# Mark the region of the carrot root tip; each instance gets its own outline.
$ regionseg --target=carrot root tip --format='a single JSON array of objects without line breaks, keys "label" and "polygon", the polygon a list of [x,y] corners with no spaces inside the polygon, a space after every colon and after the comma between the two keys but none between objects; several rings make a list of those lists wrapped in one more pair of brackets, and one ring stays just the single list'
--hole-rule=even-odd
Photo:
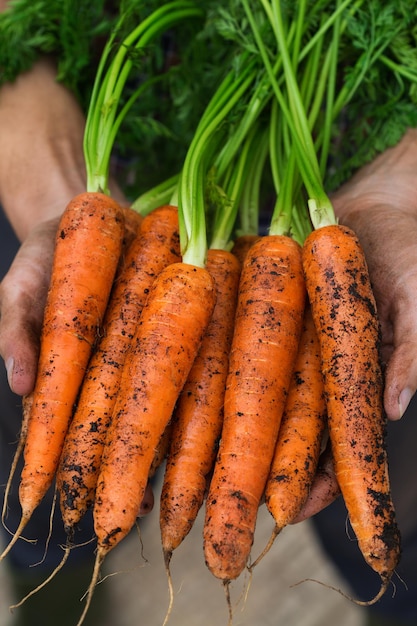
[{"label": "carrot root tip", "polygon": [[19,602],[10,606],[9,609],[12,613],[14,609],[15,609],[23,605],[30,597],[34,595],[48,584],[63,567],[65,564],[69,556],[72,547],[68,544],[65,548],[63,557],[60,562],[46,579],[22,598]]},{"label": "carrot root tip", "polygon": [[342,590],[329,584],[323,582],[316,579],[308,578],[299,581],[291,585],[292,588],[297,586],[305,582],[313,582],[321,585],[340,594],[341,596],[359,606],[368,607],[378,602],[386,592],[388,588],[391,581],[391,576],[381,576],[381,585],[379,590],[376,595],[372,598],[368,600],[360,600],[353,597],[346,593]]},{"label": "carrot root tip", "polygon": [[267,543],[257,558],[251,564],[247,566],[248,572],[252,573],[254,568],[255,568],[269,551],[274,543],[276,538],[282,529],[276,525],[275,526]]},{"label": "carrot root tip", "polygon": [[97,585],[100,575],[101,568],[108,550],[102,548],[98,548],[94,565],[94,567],[90,583],[85,596],[85,605],[78,622],[77,622],[76,626],[81,626],[83,623],[90,607],[96,584]]},{"label": "carrot root tip", "polygon": [[229,617],[228,622],[228,626],[232,626],[233,618],[233,611],[231,598],[230,589],[230,583],[231,583],[230,579],[226,579],[222,581],[225,593]]},{"label": "carrot root tip", "polygon": [[169,602],[167,610],[164,621],[162,626],[166,626],[169,620],[170,616],[172,612],[174,598],[174,594],[172,581],[172,577],[170,569],[170,565],[172,554],[172,550],[164,550],[164,560],[165,568],[167,576],[169,596]]}]

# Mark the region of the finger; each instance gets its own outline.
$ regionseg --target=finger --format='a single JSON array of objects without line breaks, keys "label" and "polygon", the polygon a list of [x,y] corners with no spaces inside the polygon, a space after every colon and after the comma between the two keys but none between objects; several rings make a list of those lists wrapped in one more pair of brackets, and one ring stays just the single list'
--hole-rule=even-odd
[{"label": "finger", "polygon": [[33,389],[36,374],[41,327],[52,262],[56,224],[55,220],[37,229],[21,247],[0,286],[0,354],[4,360],[11,389],[19,395],[25,395]]},{"label": "finger", "polygon": [[148,514],[152,511],[154,504],[154,496],[152,488],[148,482],[145,492],[139,511],[139,517],[142,517]]},{"label": "finger", "polygon": [[30,297],[22,289],[21,284],[12,280],[16,273],[12,272],[3,281],[0,289],[1,305],[0,334],[0,353],[5,363],[10,388],[18,395],[25,395],[32,391],[35,379],[39,346],[40,321],[36,318]]},{"label": "finger", "polygon": [[331,452],[328,448],[321,456],[315,477],[308,497],[298,516],[291,522],[295,524],[305,520],[311,517],[332,503],[340,494],[340,489],[335,476]]},{"label": "finger", "polygon": [[409,281],[407,287],[399,291],[394,303],[392,315],[393,323],[394,349],[388,362],[386,372],[384,402],[385,409],[389,419],[396,420],[401,418],[417,388],[417,296],[416,291]]},{"label": "finger", "polygon": [[397,420],[401,418],[406,410],[417,388],[417,335],[405,341],[402,341],[393,353],[387,367],[386,376],[386,382],[384,398],[384,404],[388,419],[393,420]]}]

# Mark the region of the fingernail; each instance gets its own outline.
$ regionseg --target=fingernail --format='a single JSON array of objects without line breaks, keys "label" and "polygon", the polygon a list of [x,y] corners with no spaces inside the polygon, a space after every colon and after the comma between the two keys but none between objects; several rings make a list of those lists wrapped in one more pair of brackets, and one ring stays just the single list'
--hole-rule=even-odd
[{"label": "fingernail", "polygon": [[13,357],[9,357],[5,362],[6,371],[7,373],[8,383],[10,387],[11,389],[12,387],[13,375],[14,365],[14,361]]},{"label": "fingernail", "polygon": [[401,418],[404,414],[414,394],[411,389],[407,387],[400,393],[398,402],[399,406],[399,417]]}]

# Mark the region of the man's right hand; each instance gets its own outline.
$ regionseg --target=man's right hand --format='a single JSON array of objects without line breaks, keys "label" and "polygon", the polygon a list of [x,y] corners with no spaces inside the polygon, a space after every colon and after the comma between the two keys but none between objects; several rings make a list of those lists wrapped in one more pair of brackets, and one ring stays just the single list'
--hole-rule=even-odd
[{"label": "man's right hand", "polygon": [[32,391],[35,380],[39,350],[39,343],[43,314],[50,277],[55,243],[55,236],[59,217],[40,224],[32,230],[20,248],[9,270],[0,285],[0,352],[5,362],[10,387],[17,395],[24,395]]}]

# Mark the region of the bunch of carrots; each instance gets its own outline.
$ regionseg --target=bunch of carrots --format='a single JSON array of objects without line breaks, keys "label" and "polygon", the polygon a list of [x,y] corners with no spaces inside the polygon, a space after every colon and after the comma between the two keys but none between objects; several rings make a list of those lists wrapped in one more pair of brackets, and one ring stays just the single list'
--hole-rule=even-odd
[{"label": "bunch of carrots", "polygon": [[[205,14],[192,0],[173,0],[150,14],[117,48],[113,39],[105,49],[94,88],[85,134],[87,189],[65,208],[57,233],[55,255],[44,321],[36,387],[25,400],[21,437],[16,457],[23,451],[24,465],[20,480],[21,521],[2,557],[10,551],[51,485],[55,487],[68,540],[61,568],[76,542],[77,526],[88,509],[92,508],[97,545],[96,562],[80,625],[86,613],[105,557],[135,526],[150,476],[165,462],[160,508],[161,543],[168,575],[172,554],[189,533],[201,507],[205,506],[204,551],[207,567],[227,588],[250,564],[257,514],[263,498],[275,524],[268,550],[281,530],[296,519],[314,486],[323,449],[329,454],[363,557],[381,578],[381,590],[369,603],[377,601],[386,590],[400,557],[400,540],[389,486],[377,311],[364,255],[355,233],[338,223],[323,183],[333,122],[352,94],[334,99],[338,74],[337,52],[347,19],[362,3],[339,0],[321,16],[319,27],[305,44],[307,2],[300,2],[296,19],[286,20],[279,0],[236,1],[252,38],[223,77],[200,118],[179,173],[126,208],[118,205],[108,192],[109,158],[118,130],[133,103],[148,86],[146,80],[119,111],[117,104],[134,65],[129,50],[142,48],[185,19],[204,23]],[[259,207],[266,171],[276,198],[269,213],[268,235],[261,232]],[[74,255],[76,248],[89,253]]]}]

